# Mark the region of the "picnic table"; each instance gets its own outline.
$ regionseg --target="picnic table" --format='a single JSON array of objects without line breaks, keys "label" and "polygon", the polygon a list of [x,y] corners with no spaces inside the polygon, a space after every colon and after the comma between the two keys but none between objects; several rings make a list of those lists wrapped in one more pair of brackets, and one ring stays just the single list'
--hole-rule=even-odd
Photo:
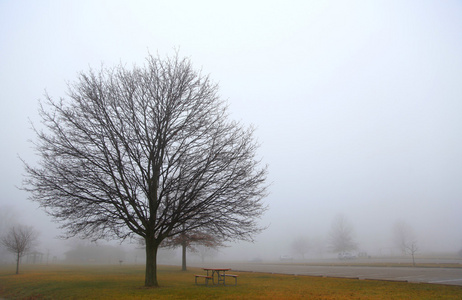
[{"label": "picnic table", "polygon": [[[237,285],[237,279],[238,275],[230,274],[226,274],[227,271],[232,270],[229,268],[203,268],[203,270],[207,272],[207,275],[195,275],[195,281],[197,285],[197,278],[200,277],[205,278],[205,284],[208,285],[208,282],[211,278],[213,285],[217,285],[221,284],[226,285],[226,277],[231,277],[235,279],[235,285]],[[215,274],[216,276],[216,283],[215,281]]]}]

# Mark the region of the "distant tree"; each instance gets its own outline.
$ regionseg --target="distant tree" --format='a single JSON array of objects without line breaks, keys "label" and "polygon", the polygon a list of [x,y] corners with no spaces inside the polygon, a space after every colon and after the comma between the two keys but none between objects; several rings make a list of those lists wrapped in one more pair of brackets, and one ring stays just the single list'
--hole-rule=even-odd
[{"label": "distant tree", "polygon": [[0,240],[2,244],[6,247],[6,249],[16,255],[16,274],[19,274],[19,266],[21,257],[26,253],[30,251],[38,237],[38,232],[31,227],[22,225],[18,225],[10,228],[11,229],[7,231],[6,235],[2,236]]},{"label": "distant tree", "polygon": [[348,220],[343,214],[338,214],[334,219],[330,230],[329,237],[330,247],[333,252],[340,252],[351,251],[357,249],[357,244],[354,239],[354,229],[352,225]]},{"label": "distant tree", "polygon": [[64,253],[66,262],[74,264],[111,264],[122,261],[126,258],[126,252],[120,247],[109,245],[100,245],[86,241],[79,241],[73,245],[71,249]]},{"label": "distant tree", "polygon": [[406,255],[411,255],[412,259],[413,266],[415,266],[415,254],[418,250],[417,242],[415,234],[411,226],[407,223],[403,221],[396,221],[393,227],[393,235],[395,244],[399,247],[402,253]]},{"label": "distant tree", "polygon": [[216,249],[224,245],[217,239],[217,237],[207,233],[202,232],[199,230],[195,230],[191,231],[184,231],[180,234],[174,236],[165,240],[161,245],[163,247],[173,248],[181,247],[182,251],[182,271],[187,271],[186,255],[187,251],[193,252],[197,252],[197,246],[201,245],[205,247],[210,248]]},{"label": "distant tree", "polygon": [[[0,207],[0,237],[4,236],[10,228],[16,225],[17,225],[17,221],[18,217],[16,212],[12,207],[4,205]],[[9,251],[3,251],[3,246],[0,242],[0,263],[9,259]]]},{"label": "distant tree", "polygon": [[40,106],[43,131],[35,128],[37,139],[35,148],[41,159],[37,167],[25,163],[26,173],[24,189],[31,193],[31,199],[38,202],[52,216],[60,222],[68,237],[77,235],[94,240],[105,238],[125,239],[134,236],[144,239],[146,247],[145,286],[158,286],[157,273],[157,250],[164,239],[205,227],[221,240],[250,240],[263,229],[255,221],[267,210],[262,200],[266,194],[266,167],[261,167],[256,155],[258,146],[253,137],[254,130],[228,120],[227,105],[218,97],[218,87],[209,78],[194,70],[188,59],[180,59],[177,55],[172,58],[161,59],[149,55],[146,67],[129,70],[123,66],[80,74],[79,80],[69,86],[67,96],[57,101],[46,95],[46,103]]},{"label": "distant tree", "polygon": [[305,258],[305,254],[309,252],[312,246],[308,238],[304,237],[298,237],[293,241],[291,245],[292,251],[296,254],[301,256],[303,260]]},{"label": "distant tree", "polygon": [[326,244],[324,238],[317,236],[319,237],[315,237],[311,238],[310,243],[312,248],[312,252],[319,257],[322,257],[323,255],[326,251]]},{"label": "distant tree", "polygon": [[218,253],[219,252],[219,248],[216,246],[196,245],[193,250],[192,253],[200,257],[202,263],[204,263],[206,258],[208,257],[211,258],[215,257]]}]

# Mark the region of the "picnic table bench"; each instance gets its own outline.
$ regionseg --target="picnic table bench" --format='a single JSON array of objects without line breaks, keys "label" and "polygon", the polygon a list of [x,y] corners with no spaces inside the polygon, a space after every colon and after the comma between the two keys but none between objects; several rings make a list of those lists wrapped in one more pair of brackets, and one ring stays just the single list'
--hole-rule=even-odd
[{"label": "picnic table bench", "polygon": [[224,274],[221,276],[231,277],[235,279],[235,284],[233,285],[237,285],[237,279],[238,275],[232,274]]},{"label": "picnic table bench", "polygon": [[212,279],[213,281],[213,277],[212,276],[204,275],[197,275],[196,273],[195,278],[195,284],[198,285],[197,280],[197,278],[205,278],[205,285],[208,285],[208,281]]},{"label": "picnic table bench", "polygon": [[[197,278],[205,278],[205,285],[208,285],[208,282],[211,278],[213,285],[217,285],[221,284],[226,285],[226,277],[230,277],[235,279],[234,285],[237,285],[237,279],[238,275],[232,274],[226,274],[226,271],[232,270],[229,268],[203,268],[203,270],[207,272],[207,275],[195,275],[195,281],[196,285],[198,285],[197,280]],[[217,278],[216,283],[215,282],[215,273]],[[209,272],[211,272],[210,276]]]}]

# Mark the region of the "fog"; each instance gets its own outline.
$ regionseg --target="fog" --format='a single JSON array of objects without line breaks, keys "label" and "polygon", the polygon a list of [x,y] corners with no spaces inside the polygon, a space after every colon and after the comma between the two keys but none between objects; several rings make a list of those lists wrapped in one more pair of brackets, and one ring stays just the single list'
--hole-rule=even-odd
[{"label": "fog", "polygon": [[[29,140],[34,138],[29,121],[39,122],[37,109],[45,91],[55,98],[66,96],[66,83],[74,81],[79,71],[122,63],[129,67],[134,64],[142,65],[148,53],[171,54],[178,48],[181,56],[191,57],[192,64],[220,84],[220,95],[228,101],[232,118],[257,128],[255,135],[261,145],[258,154],[269,167],[270,195],[264,200],[269,208],[259,224],[269,227],[251,243],[238,242],[221,249],[215,259],[278,259],[281,254],[293,254],[290,244],[300,236],[323,245],[323,256],[330,256],[327,246],[332,222],[337,214],[343,214],[351,223],[359,250],[375,255],[399,253],[393,244],[392,227],[398,221],[404,221],[414,229],[420,253],[457,253],[462,247],[462,40],[462,5],[460,1],[236,1],[224,3],[213,1],[12,1],[0,1],[0,135],[1,147],[0,210],[14,212],[16,222],[36,227],[41,233],[38,247],[45,254],[48,249],[61,260],[73,245],[55,238],[61,234],[51,219],[17,187],[21,186],[23,167],[18,155],[31,164],[37,160]],[[128,252],[134,245],[124,244]]]}]

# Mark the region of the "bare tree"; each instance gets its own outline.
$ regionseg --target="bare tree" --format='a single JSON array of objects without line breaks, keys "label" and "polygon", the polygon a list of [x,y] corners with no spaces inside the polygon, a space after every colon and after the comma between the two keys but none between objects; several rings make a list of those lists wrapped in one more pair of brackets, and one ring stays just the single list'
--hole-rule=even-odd
[{"label": "bare tree", "polygon": [[413,266],[415,266],[415,254],[418,250],[417,242],[415,234],[411,226],[407,223],[403,221],[396,221],[393,227],[393,235],[395,244],[399,247],[403,254],[407,255],[411,255],[412,259]]},{"label": "bare tree", "polygon": [[223,245],[216,236],[203,232],[199,230],[195,230],[191,231],[185,231],[179,234],[169,238],[165,239],[161,245],[163,247],[173,248],[182,247],[182,271],[187,271],[186,255],[188,250],[191,252],[197,252],[196,247],[200,245],[211,249],[215,249]]},{"label": "bare tree", "polygon": [[[10,228],[18,224],[17,223],[18,216],[15,210],[10,206],[5,205],[0,207],[0,237],[4,236]],[[7,260],[9,255],[8,251],[4,251],[2,243],[0,243],[0,263]]]},{"label": "bare tree", "polygon": [[81,73],[77,82],[69,84],[67,97],[56,101],[46,94],[46,103],[39,106],[44,130],[35,129],[38,138],[35,147],[41,159],[38,168],[25,163],[26,174],[24,189],[31,192],[31,199],[40,203],[49,214],[61,222],[67,236],[78,235],[95,240],[102,238],[116,238],[123,239],[136,235],[146,241],[146,286],[158,286],[156,263],[158,247],[164,239],[189,231],[204,227],[222,240],[250,240],[263,229],[256,222],[266,209],[262,201],[266,193],[266,169],[255,157],[258,146],[253,137],[254,130],[228,120],[227,106],[218,96],[218,87],[209,78],[194,70],[188,59],[179,59],[177,55],[165,59],[149,56],[145,67],[133,67],[132,71],[120,66],[111,69],[103,68],[98,72]]},{"label": "bare tree", "polygon": [[201,258],[201,262],[204,263],[206,258],[208,257],[211,258],[215,257],[219,252],[218,248],[222,246],[218,245],[213,245],[209,246],[205,245],[198,245],[196,246],[195,246],[193,251],[191,252],[193,253]]},{"label": "bare tree", "polygon": [[6,235],[2,236],[1,241],[2,245],[4,245],[8,251],[13,252],[16,256],[16,274],[19,274],[19,270],[20,258],[33,247],[35,241],[37,240],[38,234],[33,228],[29,226],[18,225],[10,228],[7,232]]},{"label": "bare tree", "polygon": [[330,235],[329,233],[330,246],[333,252],[340,252],[349,251],[357,249],[357,244],[354,239],[354,230],[352,224],[348,220],[343,214],[340,214],[335,217],[331,226]]}]

